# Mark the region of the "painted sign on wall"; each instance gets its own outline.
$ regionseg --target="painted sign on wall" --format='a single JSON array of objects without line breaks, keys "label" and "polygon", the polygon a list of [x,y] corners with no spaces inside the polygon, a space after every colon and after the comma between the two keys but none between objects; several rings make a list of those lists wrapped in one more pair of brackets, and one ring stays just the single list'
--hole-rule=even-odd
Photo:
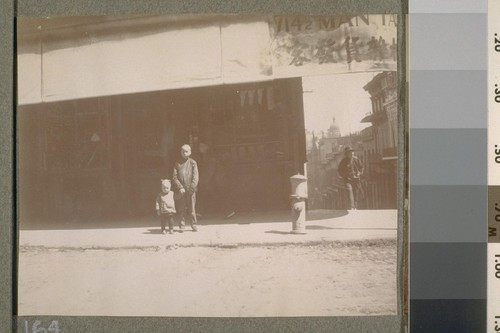
[{"label": "painted sign on wall", "polygon": [[272,42],[273,74],[277,77],[301,76],[332,73],[369,71],[396,70],[397,52],[397,15],[327,16],[293,16],[275,15],[269,23]]}]

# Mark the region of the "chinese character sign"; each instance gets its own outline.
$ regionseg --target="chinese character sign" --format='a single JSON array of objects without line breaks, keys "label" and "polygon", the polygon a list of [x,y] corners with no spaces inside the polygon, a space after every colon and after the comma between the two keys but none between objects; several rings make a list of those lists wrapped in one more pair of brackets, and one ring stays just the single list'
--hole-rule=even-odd
[{"label": "chinese character sign", "polygon": [[396,70],[397,48],[397,26],[396,15],[330,16],[326,17],[312,16],[284,16],[278,15],[272,17],[269,25],[272,40],[273,66],[274,76],[279,77],[300,76],[333,73],[369,71]]}]

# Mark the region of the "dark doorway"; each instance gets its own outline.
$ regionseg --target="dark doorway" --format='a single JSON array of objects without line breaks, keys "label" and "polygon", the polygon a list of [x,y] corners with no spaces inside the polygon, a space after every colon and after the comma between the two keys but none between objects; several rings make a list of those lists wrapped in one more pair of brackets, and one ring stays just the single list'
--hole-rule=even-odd
[{"label": "dark doorway", "polygon": [[232,211],[260,211],[288,209],[289,176],[303,171],[305,149],[301,79],[286,79],[266,82],[186,89],[116,96],[25,106],[19,108],[19,199],[21,218],[74,218],[153,215],[155,197],[159,190],[159,179],[172,177],[172,165],[179,154],[181,144],[192,145],[193,157],[198,163],[200,172],[198,207],[201,213],[226,213]]}]

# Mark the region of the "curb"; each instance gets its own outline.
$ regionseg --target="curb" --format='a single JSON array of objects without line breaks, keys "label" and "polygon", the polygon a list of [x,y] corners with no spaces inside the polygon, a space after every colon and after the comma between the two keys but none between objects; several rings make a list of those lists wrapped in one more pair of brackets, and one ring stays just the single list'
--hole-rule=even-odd
[{"label": "curb", "polygon": [[107,246],[85,246],[81,247],[75,246],[55,246],[33,245],[19,245],[19,252],[46,251],[57,251],[62,252],[73,251],[77,252],[92,251],[136,250],[141,251],[150,251],[157,252],[163,249],[169,250],[181,248],[191,248],[196,247],[211,248],[230,249],[256,247],[269,247],[292,246],[302,247],[311,246],[328,246],[332,248],[351,247],[365,247],[388,246],[397,246],[397,238],[378,238],[363,240],[315,240],[295,242],[264,242],[260,243],[256,242],[242,243],[187,243],[163,245]]}]

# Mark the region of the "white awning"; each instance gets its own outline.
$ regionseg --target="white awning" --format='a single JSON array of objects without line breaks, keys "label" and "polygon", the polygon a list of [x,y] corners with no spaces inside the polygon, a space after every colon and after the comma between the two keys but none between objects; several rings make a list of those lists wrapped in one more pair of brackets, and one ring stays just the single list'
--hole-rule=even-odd
[{"label": "white awning", "polygon": [[[352,16],[327,18],[311,17],[301,18],[303,25],[297,26],[293,23],[296,16],[203,16],[203,20],[190,15],[188,19],[170,16],[135,19],[135,25],[127,25],[127,20],[91,20],[82,25],[72,24],[67,18],[63,27],[45,29],[42,25],[30,37],[28,43],[22,35],[18,40],[18,104],[27,104],[172,89],[269,80],[281,78],[352,71],[382,70],[379,62],[376,66],[370,61],[366,41],[373,36],[382,36],[386,39],[395,38],[397,28],[388,26],[389,20],[381,15],[372,15],[359,20]],[[354,52],[345,45],[341,46],[346,36],[356,37],[360,48],[356,50],[361,58],[348,65],[341,53]],[[326,41],[337,40],[336,59],[330,61]],[[310,59],[304,65],[292,60],[302,53]],[[383,68],[395,70],[395,61],[388,58]],[[18,24],[24,24],[21,17]]]}]

